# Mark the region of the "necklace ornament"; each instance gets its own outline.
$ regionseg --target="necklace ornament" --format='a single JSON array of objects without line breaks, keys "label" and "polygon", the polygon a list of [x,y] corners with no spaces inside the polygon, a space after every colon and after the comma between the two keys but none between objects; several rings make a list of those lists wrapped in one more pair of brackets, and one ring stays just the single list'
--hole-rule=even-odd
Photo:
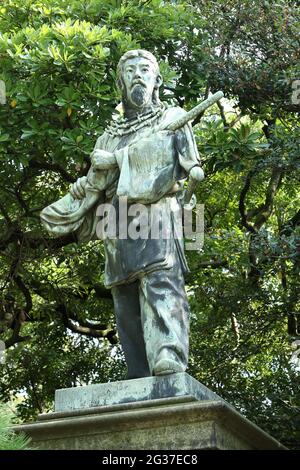
[{"label": "necklace ornament", "polygon": [[138,115],[133,119],[121,118],[115,121],[111,121],[106,130],[107,133],[113,136],[123,136],[137,131],[144,127],[151,126],[154,121],[158,118],[161,117],[166,108],[167,107],[163,104],[158,108],[156,108],[143,115]]}]

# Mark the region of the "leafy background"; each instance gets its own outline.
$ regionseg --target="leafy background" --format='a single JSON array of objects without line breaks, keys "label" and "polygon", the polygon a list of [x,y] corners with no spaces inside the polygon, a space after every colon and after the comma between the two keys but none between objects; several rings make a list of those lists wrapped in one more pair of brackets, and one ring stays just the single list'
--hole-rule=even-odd
[{"label": "leafy background", "polygon": [[6,103],[0,106],[0,335],[6,346],[5,364],[0,365],[0,394],[2,402],[13,402],[16,412],[23,420],[34,419],[38,413],[52,410],[55,389],[124,378],[125,367],[116,332],[110,292],[103,287],[104,252],[100,241],[77,246],[71,237],[51,240],[41,227],[38,214],[42,208],[65,194],[70,184],[89,170],[89,153],[108,122],[120,99],[114,82],[117,60],[128,49],[140,47],[150,50],[159,58],[164,81],[161,99],[189,109],[212,92],[222,89],[226,98],[193,124],[207,179],[197,189],[198,202],[205,204],[205,243],[202,251],[188,253],[190,272],[187,282],[191,311],[191,340],[189,373],[230,402],[250,419],[290,448],[299,448],[300,427],[299,364],[294,345],[300,334],[299,308],[300,222],[299,199],[299,105],[292,101],[292,82],[299,77],[299,2],[241,0],[213,1],[23,0],[3,0],[0,7],[0,78],[6,84]]}]

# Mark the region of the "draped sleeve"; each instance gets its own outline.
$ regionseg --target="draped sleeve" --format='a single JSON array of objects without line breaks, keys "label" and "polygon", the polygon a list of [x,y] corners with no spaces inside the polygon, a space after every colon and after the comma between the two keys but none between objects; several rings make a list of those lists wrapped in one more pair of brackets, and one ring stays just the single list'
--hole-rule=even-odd
[{"label": "draped sleeve", "polygon": [[[74,198],[69,192],[62,198],[43,209],[40,214],[41,221],[43,225],[50,234],[57,237],[73,233],[78,242],[86,242],[96,238],[96,226],[100,219],[96,214],[98,205],[105,201],[105,191],[116,180],[117,176],[116,171],[106,170],[108,171],[93,171],[92,166],[87,173],[87,184],[85,189],[86,196],[80,200]],[[106,132],[98,138],[94,149],[104,149],[107,139]]]}]

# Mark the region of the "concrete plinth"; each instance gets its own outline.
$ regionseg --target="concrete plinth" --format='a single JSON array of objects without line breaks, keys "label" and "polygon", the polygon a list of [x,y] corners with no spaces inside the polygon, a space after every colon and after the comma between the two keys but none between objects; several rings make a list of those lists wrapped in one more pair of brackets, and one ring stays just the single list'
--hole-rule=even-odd
[{"label": "concrete plinth", "polygon": [[[213,393],[186,374],[175,374],[171,376],[147,378],[57,391],[56,398],[56,412],[40,415],[37,422],[16,427],[16,431],[22,431],[32,438],[32,446],[40,449],[115,450],[152,450],[223,449],[285,449],[281,444],[241,415],[236,410]],[[130,399],[127,403],[115,403],[117,394],[125,400],[127,395]],[[96,389],[100,390],[108,392],[96,399]],[[136,395],[132,395],[134,382],[139,385]],[[100,406],[90,406],[94,403],[107,403]],[[134,397],[147,397],[141,401]],[[176,391],[177,395],[167,395]],[[158,397],[160,392],[163,397]]]}]

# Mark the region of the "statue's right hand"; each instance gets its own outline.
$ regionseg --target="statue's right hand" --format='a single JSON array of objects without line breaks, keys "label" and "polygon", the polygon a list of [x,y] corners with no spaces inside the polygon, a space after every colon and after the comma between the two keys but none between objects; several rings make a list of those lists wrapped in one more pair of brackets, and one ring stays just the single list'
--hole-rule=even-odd
[{"label": "statue's right hand", "polygon": [[85,192],[85,188],[87,184],[87,178],[88,177],[84,176],[80,178],[75,182],[75,183],[71,185],[70,190],[70,192],[73,197],[73,198],[78,199],[80,200],[84,198],[86,194]]}]

